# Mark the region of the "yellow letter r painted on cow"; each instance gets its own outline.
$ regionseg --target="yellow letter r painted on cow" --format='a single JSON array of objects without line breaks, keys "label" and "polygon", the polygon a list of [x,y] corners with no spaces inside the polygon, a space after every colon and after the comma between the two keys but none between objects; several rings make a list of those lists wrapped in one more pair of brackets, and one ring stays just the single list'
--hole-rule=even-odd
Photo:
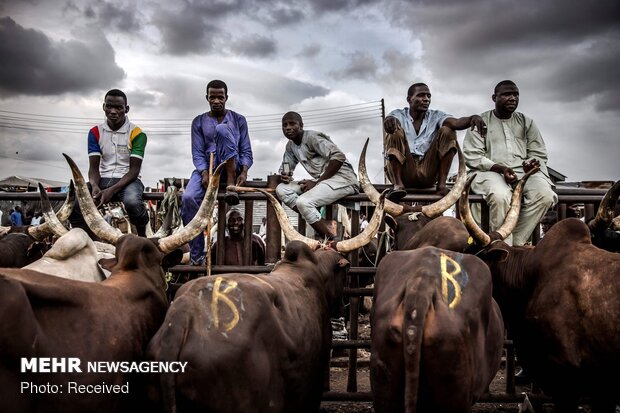
[{"label": "yellow letter r painted on cow", "polygon": [[[449,304],[449,308],[452,309],[460,303],[461,299],[461,288],[454,276],[461,273],[461,267],[455,260],[442,253],[440,256],[441,269],[442,291],[443,298]],[[454,290],[454,298],[449,302],[448,289],[448,282],[452,283]],[[448,272],[447,267],[448,260],[454,268],[453,272]]]},{"label": "yellow letter r painted on cow", "polygon": [[211,310],[215,328],[219,329],[219,323],[218,304],[220,300],[230,309],[233,315],[233,319],[228,323],[224,325],[225,333],[231,330],[236,326],[240,319],[238,309],[231,299],[226,295],[238,286],[237,281],[227,280],[227,284],[221,292],[220,289],[224,277],[217,277],[214,283],[212,295]]}]

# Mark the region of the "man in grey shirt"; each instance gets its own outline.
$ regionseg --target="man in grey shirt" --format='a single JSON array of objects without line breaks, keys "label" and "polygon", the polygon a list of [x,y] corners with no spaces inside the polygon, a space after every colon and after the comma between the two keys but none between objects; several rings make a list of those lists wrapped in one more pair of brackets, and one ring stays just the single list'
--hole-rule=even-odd
[{"label": "man in grey shirt", "polygon": [[[280,170],[282,183],[277,186],[276,191],[277,196],[290,208],[301,214],[307,223],[311,225],[318,234],[332,240],[336,239],[336,234],[329,229],[326,221],[322,219],[318,209],[322,206],[331,204],[348,195],[359,193],[359,183],[352,167],[341,150],[323,133],[310,130],[304,130],[302,117],[297,112],[287,112],[282,119],[282,130],[288,141]],[[314,179],[310,180],[292,181],[292,174],[299,163]]]},{"label": "man in grey shirt", "polygon": [[[510,207],[512,195],[512,186],[526,173],[535,167],[541,169],[528,179],[523,189],[523,199],[517,224],[514,230],[505,240],[509,245],[524,245],[547,211],[557,203],[558,199],[553,189],[546,165],[547,161],[547,153],[545,144],[541,134],[534,121],[525,115],[516,111],[519,101],[519,89],[513,81],[505,80],[496,85],[492,98],[495,108],[481,114],[489,129],[485,137],[474,131],[468,131],[465,136],[463,150],[467,167],[477,175],[470,187],[474,193],[481,194],[489,206],[490,231],[494,231],[501,226]],[[474,217],[479,219],[474,208]]]},{"label": "man in grey shirt", "polygon": [[457,151],[456,131],[468,128],[477,129],[482,135],[486,134],[486,126],[481,117],[477,115],[455,118],[444,112],[430,108],[431,94],[427,85],[423,83],[414,83],[408,90],[407,97],[408,107],[394,110],[384,120],[385,140],[385,155],[388,160],[388,175],[394,186],[393,191],[388,195],[388,199],[397,202],[406,195],[405,188],[426,188],[435,185],[437,192],[443,195],[447,194],[446,181],[453,158]]}]

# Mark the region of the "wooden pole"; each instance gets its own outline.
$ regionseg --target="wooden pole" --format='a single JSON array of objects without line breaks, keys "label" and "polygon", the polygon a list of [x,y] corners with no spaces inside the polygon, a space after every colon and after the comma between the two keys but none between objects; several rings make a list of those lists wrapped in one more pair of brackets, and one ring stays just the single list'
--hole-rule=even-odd
[{"label": "wooden pole", "polygon": [[[211,237],[212,221],[212,216],[208,219],[207,232],[207,247],[206,258],[205,262],[207,267],[207,276],[211,276],[211,270],[212,266],[211,257],[212,241]],[[213,170],[214,154],[213,152],[210,153],[209,172],[209,180],[211,179]]]}]

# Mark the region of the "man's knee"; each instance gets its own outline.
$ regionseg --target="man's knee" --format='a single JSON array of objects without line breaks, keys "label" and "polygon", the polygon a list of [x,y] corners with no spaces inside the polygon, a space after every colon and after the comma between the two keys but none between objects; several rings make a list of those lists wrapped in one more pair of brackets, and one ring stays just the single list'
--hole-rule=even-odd
[{"label": "man's knee", "polygon": [[556,193],[550,187],[548,188],[544,188],[546,189],[540,191],[539,195],[537,198],[537,202],[542,205],[543,205],[547,208],[551,208],[552,207],[558,202],[558,198]]},{"label": "man's knee", "polygon": [[439,134],[442,138],[447,140],[456,142],[457,140],[457,136],[456,131],[446,126],[442,126],[439,130]]},{"label": "man's knee", "polygon": [[512,192],[507,186],[506,188],[496,187],[491,190],[487,195],[486,200],[489,206],[496,205],[510,205],[512,197]]},{"label": "man's knee", "polygon": [[292,192],[288,187],[290,185],[286,184],[280,183],[276,188],[275,192],[278,199],[282,200],[284,198]]}]

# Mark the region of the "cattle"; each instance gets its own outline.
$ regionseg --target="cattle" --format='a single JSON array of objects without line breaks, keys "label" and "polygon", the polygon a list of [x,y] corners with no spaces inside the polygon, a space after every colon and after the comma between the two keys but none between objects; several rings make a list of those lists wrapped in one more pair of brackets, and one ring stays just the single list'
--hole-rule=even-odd
[{"label": "cattle", "polygon": [[512,225],[501,231],[488,234],[480,229],[471,216],[467,200],[468,182],[459,205],[462,219],[475,240],[483,248],[478,254],[489,266],[493,279],[493,294],[501,309],[507,327],[512,334],[520,362],[531,379],[548,395],[553,397],[557,412],[576,412],[580,396],[589,398],[593,412],[614,412],[615,400],[620,397],[620,319],[620,254],[609,252],[592,245],[591,233],[587,225],[574,217],[556,223],[535,247],[512,247],[501,241],[510,233]]},{"label": "cattle", "polygon": [[[396,204],[388,200],[385,207],[386,213],[385,222],[394,232],[394,250],[406,250],[418,248],[424,246],[433,246],[459,252],[466,251],[471,244],[471,239],[465,227],[458,219],[442,216],[443,212],[456,203],[460,196],[466,180],[465,164],[462,152],[459,146],[458,150],[459,164],[459,172],[455,183],[447,195],[431,205],[413,206]],[[358,169],[359,178],[362,189],[372,202],[376,204],[379,197],[379,193],[369,180],[365,162],[368,139],[361,153]]]},{"label": "cattle", "polygon": [[161,376],[161,388],[155,384],[149,392],[155,406],[163,405],[163,412],[207,411],[214,413],[257,412],[314,412],[318,410],[328,371],[331,342],[329,304],[342,290],[349,263],[341,254],[355,249],[372,238],[378,229],[383,211],[382,201],[365,232],[354,238],[334,245],[337,250],[322,247],[319,242],[302,236],[293,229],[282,207],[272,195],[264,192],[274,206],[281,225],[288,239],[284,257],[268,275],[226,274],[192,280],[178,290],[162,326],[148,346],[149,359],[157,361],[188,361],[189,370],[182,374],[165,374]]},{"label": "cattle", "polygon": [[[0,241],[0,268],[19,268],[29,264],[41,258],[48,247],[44,240],[51,232],[48,221],[38,226],[2,227],[2,232],[7,234]],[[58,220],[65,221],[72,211],[75,200],[75,194],[73,182],[71,182],[66,200],[57,214]]]},{"label": "cattle", "polygon": [[[163,321],[168,305],[164,270],[180,260],[182,252],[176,248],[201,232],[213,208],[222,164],[217,169],[209,184],[206,195],[195,218],[177,234],[161,239],[145,239],[131,234],[123,235],[109,226],[97,211],[81,174],[71,159],[67,156],[76,182],[78,199],[87,222],[97,235],[116,245],[116,257],[102,264],[112,272],[109,278],[99,283],[90,283],[61,278],[27,269],[0,269],[0,327],[0,395],[3,412],[113,412],[136,411],[142,407],[141,393],[138,388],[139,379],[132,373],[132,362],[142,361],[148,343]],[[36,364],[36,360],[55,359],[59,363],[70,358],[77,359],[81,371],[71,371],[50,373],[32,372],[32,365],[23,372],[22,357]],[[114,372],[112,362],[127,362],[127,370]],[[105,365],[92,370],[88,362]],[[53,393],[50,389],[62,389],[63,395]],[[98,393],[93,386],[107,389]],[[114,386],[120,393],[109,390]]]},{"label": "cattle", "polygon": [[601,202],[595,218],[588,222],[588,226],[591,232],[593,244],[598,247],[613,252],[620,252],[620,215],[616,216],[617,212],[616,207],[617,202],[620,195],[620,180],[618,180],[606,193]]},{"label": "cattle", "polygon": [[[77,228],[68,231],[61,223],[53,212],[48,197],[41,184],[39,184],[43,212],[46,222],[53,234],[59,237],[49,250],[44,254],[42,258],[22,268],[60,277],[91,282],[102,282],[106,277],[103,270],[98,263],[101,256],[95,244],[84,230]],[[107,258],[115,257],[112,255]]]},{"label": "cattle", "polygon": [[410,251],[395,251],[384,258],[377,269],[374,290],[374,304],[371,314],[371,380],[375,413],[420,412],[469,412],[473,404],[484,394],[499,368],[504,340],[504,326],[499,307],[492,297],[491,275],[484,262],[474,256],[432,247],[424,247]]}]

